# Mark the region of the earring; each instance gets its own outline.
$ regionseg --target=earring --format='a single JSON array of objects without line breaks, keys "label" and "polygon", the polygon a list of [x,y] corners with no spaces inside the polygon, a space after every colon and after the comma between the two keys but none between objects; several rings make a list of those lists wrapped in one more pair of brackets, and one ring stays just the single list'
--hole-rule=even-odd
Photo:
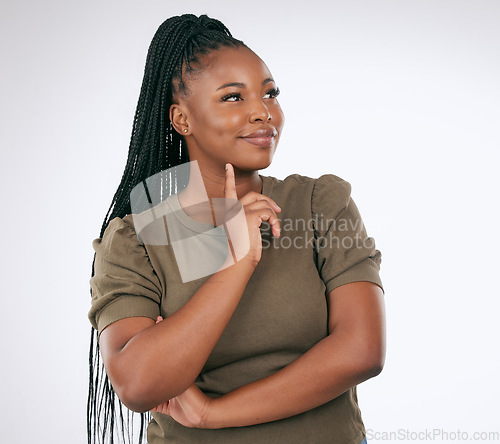
[{"label": "earring", "polygon": [[188,130],[186,127],[183,131],[185,132],[183,133],[187,133],[188,131]]}]

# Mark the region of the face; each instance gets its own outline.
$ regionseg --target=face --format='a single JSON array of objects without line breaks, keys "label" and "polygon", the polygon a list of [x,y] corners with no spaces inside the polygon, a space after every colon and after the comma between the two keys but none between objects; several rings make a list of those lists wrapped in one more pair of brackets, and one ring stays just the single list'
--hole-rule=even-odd
[{"label": "face", "polygon": [[266,168],[271,162],[280,137],[284,122],[284,116],[276,97],[279,92],[270,72],[262,60],[253,52],[244,46],[237,48],[223,48],[204,57],[201,61],[203,68],[193,76],[188,75],[186,82],[188,91],[186,95],[179,95],[177,103],[171,106],[171,120],[177,131],[184,136],[187,144],[190,160],[197,160],[201,168],[223,169],[228,161],[241,171],[253,171]]}]

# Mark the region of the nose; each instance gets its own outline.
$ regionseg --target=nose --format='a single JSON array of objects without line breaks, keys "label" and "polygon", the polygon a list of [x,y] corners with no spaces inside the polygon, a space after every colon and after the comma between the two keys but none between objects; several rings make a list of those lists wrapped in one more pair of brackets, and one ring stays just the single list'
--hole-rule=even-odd
[{"label": "nose", "polygon": [[265,103],[261,100],[256,100],[252,107],[249,117],[250,122],[254,123],[259,121],[264,122],[271,120],[271,114],[268,108]]}]

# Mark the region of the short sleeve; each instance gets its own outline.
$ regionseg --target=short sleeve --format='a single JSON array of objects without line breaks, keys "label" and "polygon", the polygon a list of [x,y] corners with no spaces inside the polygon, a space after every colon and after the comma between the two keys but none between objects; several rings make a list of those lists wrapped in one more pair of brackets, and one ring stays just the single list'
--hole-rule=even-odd
[{"label": "short sleeve", "polygon": [[91,308],[88,315],[91,323],[100,333],[106,326],[120,319],[137,316],[155,318],[160,315],[161,285],[150,261],[144,246],[139,240],[133,228],[122,219],[117,217],[110,221],[102,237],[94,240],[92,245],[95,251],[94,275],[90,280],[92,299]]},{"label": "short sleeve", "polygon": [[367,236],[366,230],[357,207],[351,197],[351,187],[349,183],[334,175],[324,175],[317,179],[313,190],[311,206],[319,273],[326,286],[327,294],[336,287],[352,282],[367,281],[376,284],[383,290],[382,282],[379,275],[381,260],[381,252],[376,249],[374,239]]}]

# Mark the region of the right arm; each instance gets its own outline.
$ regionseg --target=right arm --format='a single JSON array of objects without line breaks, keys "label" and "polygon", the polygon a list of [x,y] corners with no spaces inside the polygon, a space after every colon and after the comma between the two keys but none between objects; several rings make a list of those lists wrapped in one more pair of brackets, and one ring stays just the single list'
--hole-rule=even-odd
[{"label": "right arm", "polygon": [[[246,257],[233,265],[214,274],[198,289],[186,304],[162,322],[157,324],[151,319],[144,317],[135,317],[123,319],[112,323],[101,332],[99,342],[101,353],[106,370],[115,391],[122,402],[133,411],[147,411],[185,391],[196,379],[226,327],[236,308],[261,255],[260,224],[265,220],[272,224],[274,236],[279,236],[279,223],[275,211],[279,211],[279,207],[269,198],[257,193],[249,193],[241,199],[246,215],[250,241],[250,250]],[[226,173],[225,197],[236,199],[233,168],[229,167]]]},{"label": "right arm", "polygon": [[183,307],[159,324],[151,319],[143,317],[126,318],[113,323],[103,330],[100,336],[100,348],[106,370],[116,393],[125,405],[134,411],[147,411],[185,391],[196,379],[228,323],[238,304],[248,281],[253,272],[253,266],[246,261],[240,261],[234,265],[216,273],[208,279]]}]

